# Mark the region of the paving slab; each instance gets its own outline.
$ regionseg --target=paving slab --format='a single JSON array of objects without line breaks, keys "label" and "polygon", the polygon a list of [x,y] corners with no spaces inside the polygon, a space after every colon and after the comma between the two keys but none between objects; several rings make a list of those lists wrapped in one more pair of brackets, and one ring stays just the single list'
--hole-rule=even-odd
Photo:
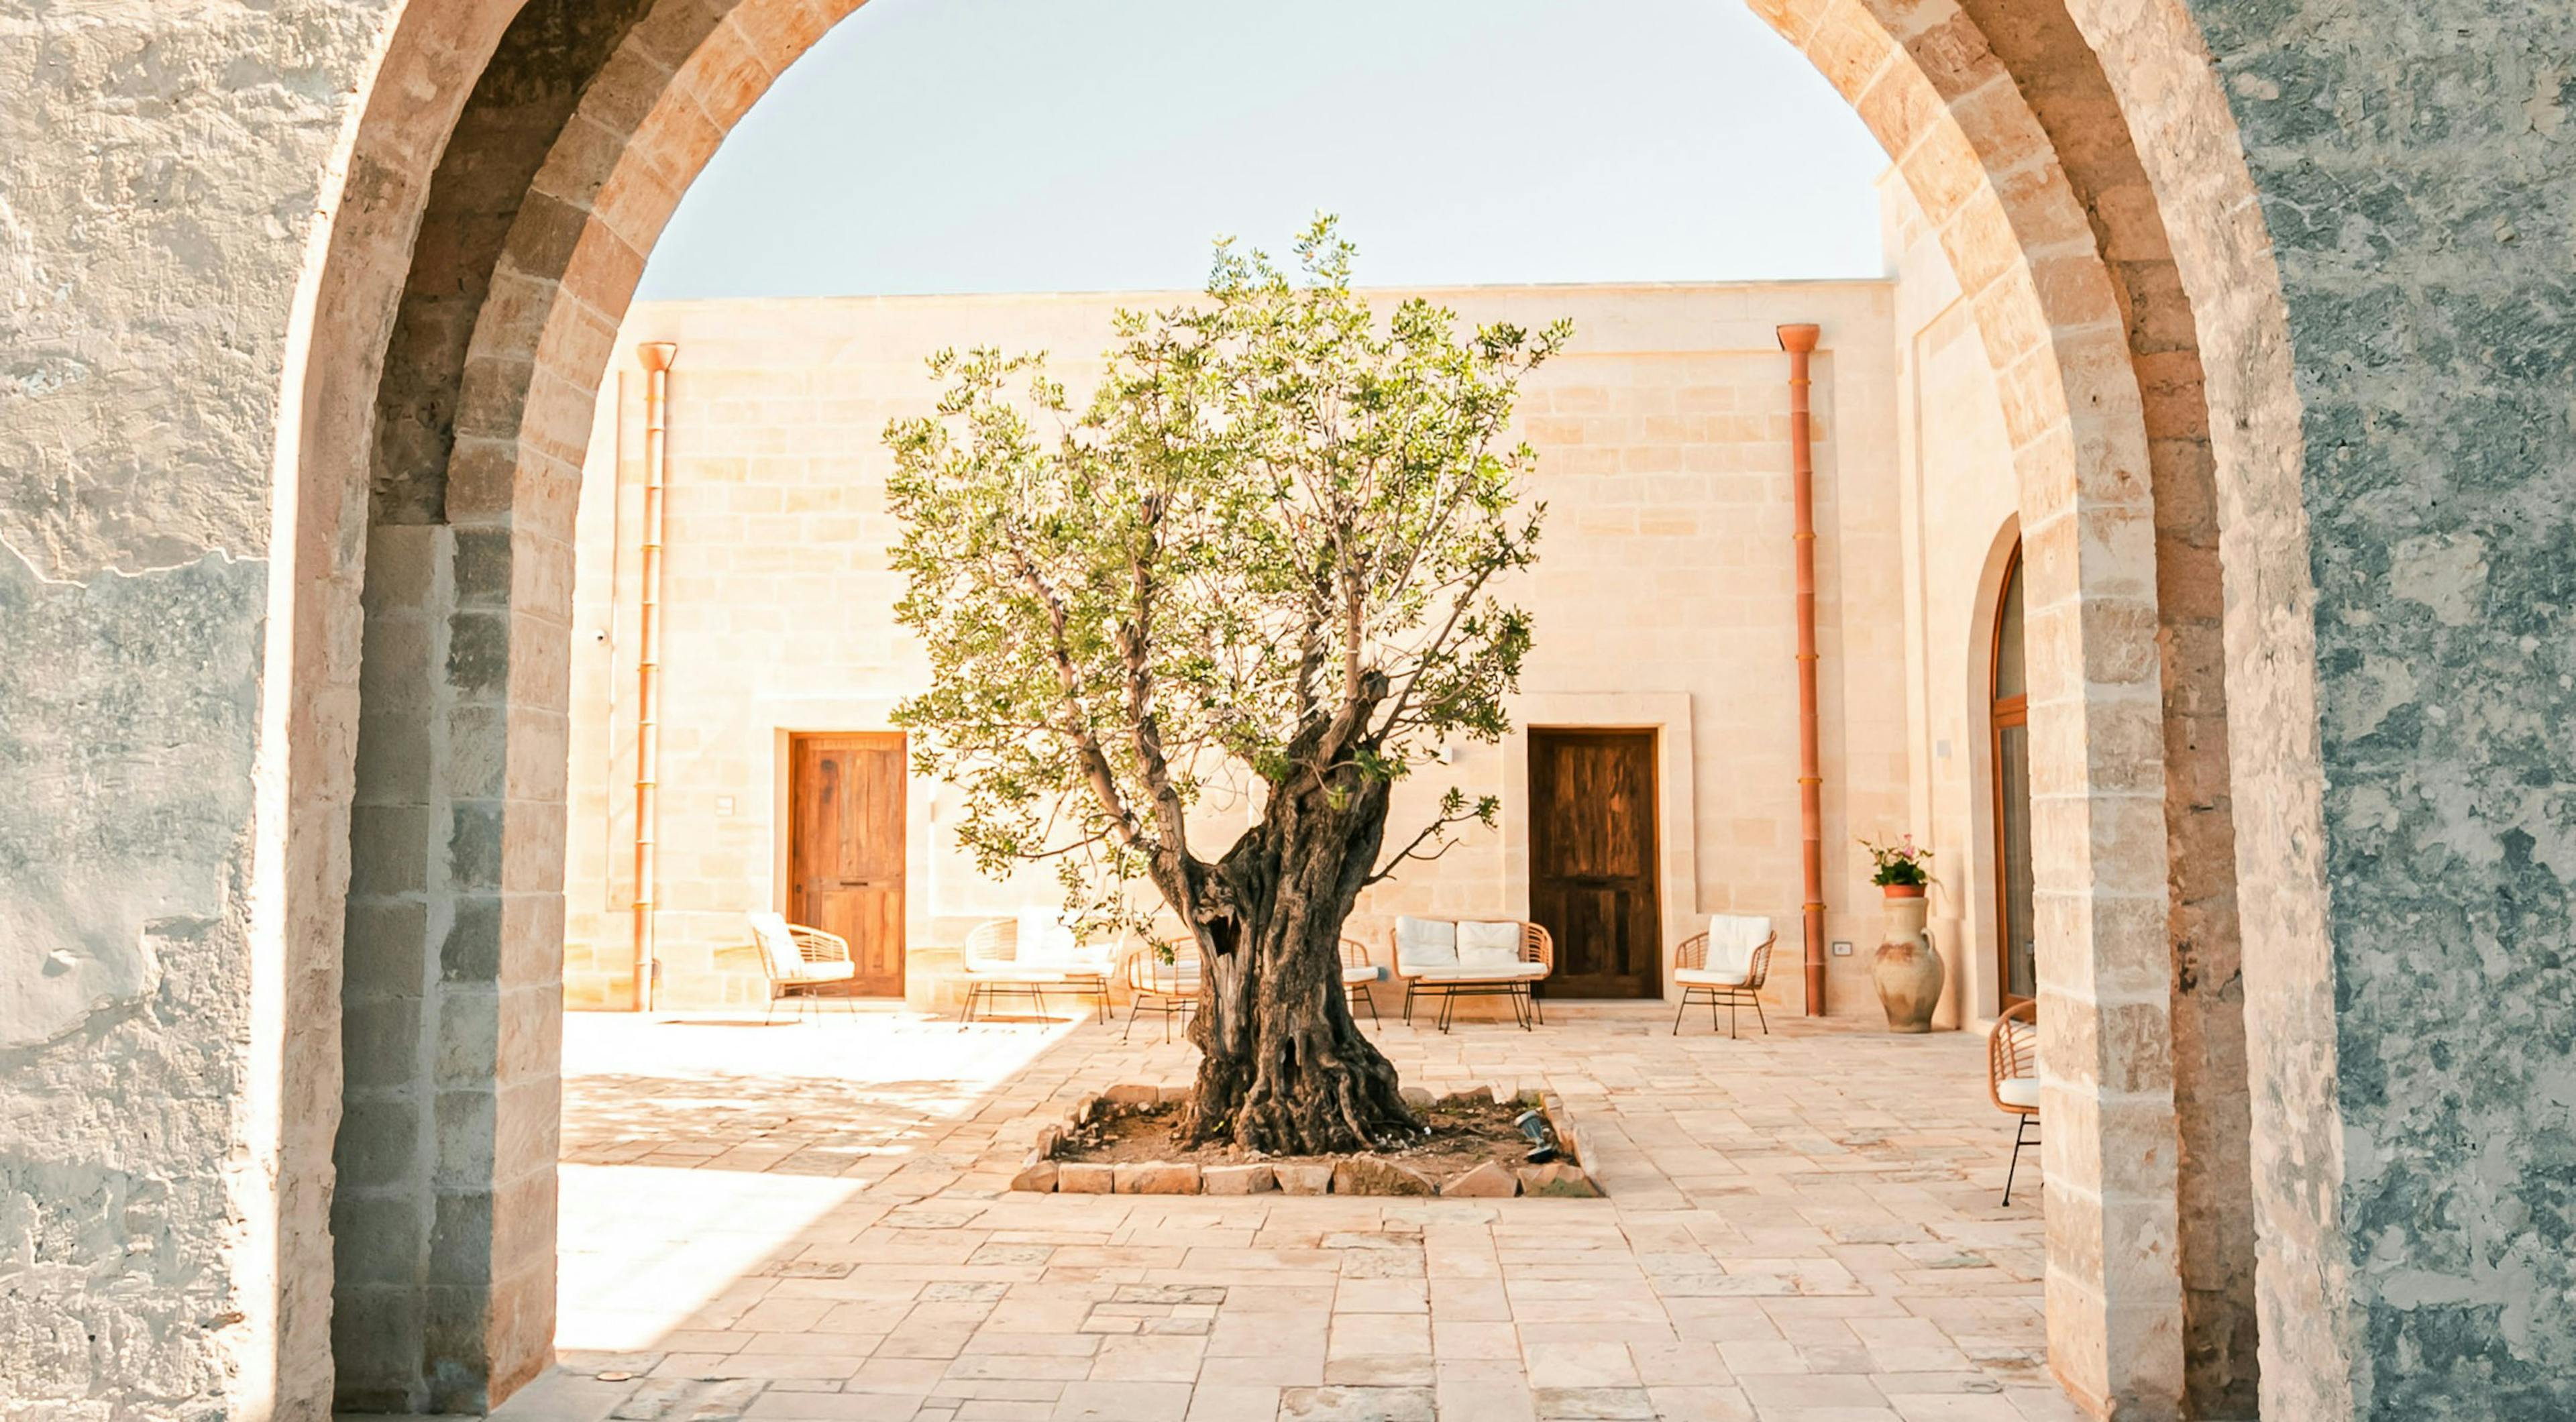
[{"label": "paving slab", "polygon": [[595,1013],[566,1019],[558,1367],[499,1410],[501,1422],[603,1422],[614,1413],[796,1419],[1018,1418],[1223,1422],[1381,1418],[1410,1422],[1662,1418],[1683,1422],[1794,1422],[1800,1418],[2062,1422],[2077,1415],[2046,1376],[2040,1188],[1999,1205],[2011,1130],[1984,1095],[1982,1041],[1968,1033],[1905,1037],[1784,1017],[1768,1037],[1675,1036],[1652,1009],[1551,1003],[1545,1027],[1463,1023],[1450,1035],[1389,1022],[1371,1030],[1407,1082],[1432,1092],[1545,1090],[1574,1120],[1602,1199],[1300,1195],[1286,1170],[1201,1173],[1236,1194],[1034,1193],[1007,1189],[1040,1133],[1104,1086],[1185,1086],[1195,1065],[1187,1042],[1121,1042],[1117,1026],[1067,1022],[955,1023],[886,1012],[769,1028]]}]

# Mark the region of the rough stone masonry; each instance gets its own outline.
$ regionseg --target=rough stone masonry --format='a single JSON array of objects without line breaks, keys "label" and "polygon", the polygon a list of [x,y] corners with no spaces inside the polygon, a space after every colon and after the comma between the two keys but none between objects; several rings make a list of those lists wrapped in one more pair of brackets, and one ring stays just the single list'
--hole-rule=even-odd
[{"label": "rough stone masonry", "polygon": [[[2245,873],[2249,979],[2282,926],[2313,922],[2324,948],[2302,1009],[2330,1014],[2330,1050],[2287,1056],[2268,1045],[2283,1016],[2248,1003],[2257,1091],[2322,1090],[2305,1132],[2255,1141],[2256,1182],[2286,1222],[2263,1241],[2266,1409],[2286,1418],[2548,1417],[2576,1411],[2576,977],[2569,968],[2576,843],[2576,169],[2576,8],[2562,0],[2082,0],[2066,5],[2122,99],[2201,322],[2228,545],[2283,526],[2304,530],[2295,626],[2230,614],[2229,701],[2237,710],[2238,805],[2256,801],[2272,746],[2313,749],[2323,775],[2309,844],[2303,815],[2238,818],[2239,866],[2320,863],[2322,908],[2275,913],[2271,871]],[[0,0],[0,808],[0,1418],[314,1418],[329,1399],[330,1242],[320,1226],[330,1179],[281,1170],[289,1142],[336,1128],[340,1081],[287,1047],[289,1005],[337,1002],[337,984],[289,973],[288,907],[347,886],[301,881],[271,854],[296,776],[351,761],[354,744],[286,741],[298,659],[332,655],[291,637],[303,555],[354,569],[357,548],[299,550],[272,540],[299,495],[310,342],[348,312],[317,307],[317,266],[332,231],[399,185],[346,159],[361,117],[456,106],[515,5],[495,0]],[[2176,159],[2215,151],[2250,174],[2269,257],[2230,266],[2222,212],[2184,202],[2211,166]],[[2254,507],[2227,492],[2265,417],[2286,417],[2300,451],[2300,508]],[[1919,59],[1984,42],[1945,5],[1868,5]],[[461,37],[395,93],[376,87],[397,23]],[[2276,279],[2287,350],[2210,339]],[[2296,411],[2228,406],[2245,368],[2286,360]],[[2186,82],[2214,69],[2225,113],[2190,110]],[[2051,0],[1979,5],[1989,28],[2013,25]],[[665,0],[664,10],[729,23],[726,0]],[[2245,562],[2229,561],[2231,610],[2253,606]],[[2314,700],[2236,695],[2285,677]]]}]

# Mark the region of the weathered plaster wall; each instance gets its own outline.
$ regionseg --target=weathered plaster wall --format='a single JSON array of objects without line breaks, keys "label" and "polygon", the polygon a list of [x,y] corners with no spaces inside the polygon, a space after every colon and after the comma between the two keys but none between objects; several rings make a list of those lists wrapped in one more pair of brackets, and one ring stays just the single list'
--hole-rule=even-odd
[{"label": "weathered plaster wall", "polygon": [[275,1357],[278,1318],[314,1299],[285,1282],[300,1247],[277,1232],[276,1050],[255,1035],[258,970],[252,852],[276,415],[312,221],[336,184],[331,156],[391,5],[113,0],[0,4],[0,546],[0,950],[0,1417],[175,1418],[322,1361]]},{"label": "weathered plaster wall", "polygon": [[232,1242],[225,1176],[246,1069],[241,840],[249,808],[265,566],[216,553],[152,574],[96,572],[88,583],[42,581],[12,552],[0,551],[0,844],[0,1201],[0,1416],[16,1416],[19,1400],[72,1399],[102,1415],[165,1416],[223,1381],[222,1316],[237,1307],[224,1249]]},{"label": "weathered plaster wall", "polygon": [[[2576,935],[2576,797],[2576,403],[2576,7],[2467,0],[2383,6],[2205,0],[2191,8],[2207,32],[2275,245],[2304,413],[2306,499],[2313,574],[2341,1138],[2339,1197],[2311,1207],[2339,1210],[2351,1286],[2347,1362],[2353,1410],[2385,1419],[2557,1415],[2576,1405]],[[2323,1384],[2288,1403],[2318,1406]]]}]

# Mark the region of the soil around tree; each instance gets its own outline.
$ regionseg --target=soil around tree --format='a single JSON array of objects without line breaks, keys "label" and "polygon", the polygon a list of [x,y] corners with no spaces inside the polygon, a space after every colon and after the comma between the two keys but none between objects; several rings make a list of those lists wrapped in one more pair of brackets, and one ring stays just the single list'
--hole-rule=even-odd
[{"label": "soil around tree", "polygon": [[[1182,1147],[1174,1131],[1183,1103],[1166,1102],[1153,1105],[1107,1107],[1085,1125],[1067,1130],[1058,1141],[1053,1158],[1063,1163],[1120,1164],[1166,1163],[1217,1166],[1244,1164],[1330,1164],[1351,1155],[1267,1155],[1243,1151],[1222,1142]],[[1514,1122],[1530,1106],[1518,1101],[1499,1103],[1486,1096],[1447,1097],[1415,1111],[1430,1131],[1416,1143],[1368,1152],[1375,1157],[1400,1162],[1436,1181],[1449,1179],[1490,1161],[1510,1171],[1529,1164],[1530,1142]],[[1570,1149],[1556,1158],[1574,1163]]]}]

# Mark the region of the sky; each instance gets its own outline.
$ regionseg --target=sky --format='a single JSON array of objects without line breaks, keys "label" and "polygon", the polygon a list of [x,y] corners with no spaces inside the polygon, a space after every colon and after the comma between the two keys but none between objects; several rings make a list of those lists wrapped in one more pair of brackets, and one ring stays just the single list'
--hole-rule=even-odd
[{"label": "sky", "polygon": [[1220,234],[1279,254],[1315,212],[1339,213],[1364,285],[1827,278],[1881,274],[1874,181],[1887,159],[1850,109],[1803,58],[1736,0],[871,0],[801,58],[739,124],[686,196],[651,257],[643,299],[1197,288]]}]

